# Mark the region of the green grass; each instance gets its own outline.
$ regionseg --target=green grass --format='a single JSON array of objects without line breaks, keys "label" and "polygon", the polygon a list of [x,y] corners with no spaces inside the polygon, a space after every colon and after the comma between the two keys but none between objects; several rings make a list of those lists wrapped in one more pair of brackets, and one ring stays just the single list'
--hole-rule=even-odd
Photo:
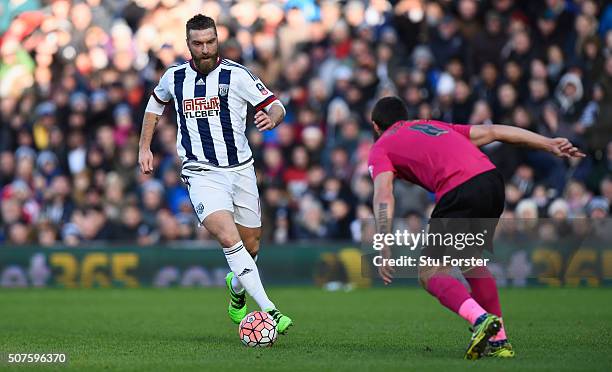
[{"label": "green grass", "polygon": [[237,335],[237,326],[230,323],[225,311],[226,302],[225,293],[220,289],[62,290],[0,290],[0,353],[17,352],[66,352],[69,358],[68,370],[116,370],[239,371],[262,370],[320,371],[403,370],[535,370],[608,370],[612,362],[612,291],[607,289],[547,289],[503,290],[501,296],[509,335],[518,355],[514,360],[483,359],[473,362],[463,360],[462,356],[469,337],[466,323],[440,305],[424,291],[416,288],[383,288],[342,293],[330,293],[315,289],[271,288],[269,293],[281,310],[294,318],[295,326],[270,349],[250,349],[242,346]]}]

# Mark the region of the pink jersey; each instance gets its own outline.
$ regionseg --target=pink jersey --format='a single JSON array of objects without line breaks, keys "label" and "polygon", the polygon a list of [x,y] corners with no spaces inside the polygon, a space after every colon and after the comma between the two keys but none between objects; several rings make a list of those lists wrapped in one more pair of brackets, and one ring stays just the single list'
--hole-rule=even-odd
[{"label": "pink jersey", "polygon": [[384,132],[372,147],[369,157],[369,170],[373,179],[382,172],[391,171],[398,177],[421,186],[434,193],[437,201],[446,193],[454,188],[479,174],[495,168],[487,156],[480,151],[469,139],[471,125],[458,125],[430,120],[399,121]]}]

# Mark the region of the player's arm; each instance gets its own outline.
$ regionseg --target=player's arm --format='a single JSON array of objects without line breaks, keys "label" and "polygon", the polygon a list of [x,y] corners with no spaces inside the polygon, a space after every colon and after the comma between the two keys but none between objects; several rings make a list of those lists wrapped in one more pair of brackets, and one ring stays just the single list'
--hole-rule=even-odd
[{"label": "player's arm", "polygon": [[280,100],[269,90],[265,86],[263,82],[245,69],[236,69],[235,72],[240,80],[239,88],[236,92],[236,94],[255,107],[255,124],[259,131],[271,130],[280,124],[285,117],[286,111]]},{"label": "player's arm", "polygon": [[[393,185],[394,173],[390,171],[379,173],[374,180],[374,186],[373,209],[375,218],[377,234],[386,234],[391,232],[393,222],[394,206],[395,202],[393,192]],[[383,265],[379,267],[379,273],[385,284],[391,283],[394,270],[392,266]],[[381,249],[381,256],[384,258],[390,258],[390,251],[388,247]]]},{"label": "player's arm", "polygon": [[255,117],[255,123],[257,127],[260,131],[269,130],[273,129],[280,124],[283,120],[285,116],[285,111],[284,107],[280,101],[276,100],[270,104],[267,108],[256,112]]},{"label": "player's arm", "polygon": [[499,141],[511,144],[524,145],[535,149],[544,150],[563,158],[570,158],[574,157],[579,158],[586,156],[566,138],[559,137],[555,138],[549,138],[521,128],[505,125],[473,125],[470,130],[470,141],[477,146],[482,146],[495,141]]},{"label": "player's arm", "polygon": [[139,143],[139,154],[138,161],[142,172],[149,175],[153,170],[153,155],[150,148],[155,128],[163,112],[165,105],[161,103],[152,95],[148,103],[145,111]]}]

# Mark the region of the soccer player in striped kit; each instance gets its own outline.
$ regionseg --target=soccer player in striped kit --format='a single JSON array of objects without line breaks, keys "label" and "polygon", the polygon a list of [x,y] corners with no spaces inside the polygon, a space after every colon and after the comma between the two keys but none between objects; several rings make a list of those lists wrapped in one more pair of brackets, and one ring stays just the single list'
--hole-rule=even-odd
[{"label": "soccer player in striped kit", "polygon": [[166,105],[173,100],[177,114],[177,153],[182,162],[181,175],[188,188],[191,201],[200,222],[216,239],[221,245],[231,270],[225,278],[230,298],[228,312],[232,322],[239,323],[247,313],[246,292],[256,301],[262,310],[267,312],[276,320],[278,333],[284,333],[293,323],[291,319],[280,312],[268,297],[261,282],[256,262],[261,232],[261,211],[252,154],[245,135],[247,108],[249,103],[256,107],[255,124],[260,131],[271,130],[281,123],[285,115],[285,110],[281,102],[264,85],[259,79],[243,66],[235,62],[220,58],[216,26],[212,18],[198,14],[186,23],[187,43],[192,59],[184,63],[168,68],[155,88],[145,111],[139,149],[139,164],[143,173],[151,173],[153,169],[153,156],[150,146],[155,127]]}]

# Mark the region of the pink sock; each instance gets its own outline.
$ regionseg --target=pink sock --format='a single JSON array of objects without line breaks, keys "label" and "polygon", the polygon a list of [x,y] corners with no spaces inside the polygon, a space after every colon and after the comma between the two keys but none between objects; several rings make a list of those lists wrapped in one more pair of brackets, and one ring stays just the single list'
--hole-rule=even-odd
[{"label": "pink sock", "polygon": [[[488,313],[491,313],[501,318],[502,314],[496,283],[494,278],[490,272],[486,267],[476,267],[465,274],[466,279],[470,285],[472,298],[478,302]],[[506,340],[507,338],[503,324],[501,329],[495,336],[490,339],[492,341]]]},{"label": "pink sock", "polygon": [[476,267],[465,274],[466,279],[471,288],[471,297],[475,299],[487,312],[495,315],[501,317],[502,315],[496,283],[494,278],[490,272],[486,267]]},{"label": "pink sock", "polygon": [[[476,319],[486,311],[480,307],[477,302],[472,299],[463,284],[453,277],[446,274],[436,274],[427,281],[427,291],[439,300],[441,304],[469,321],[472,325]],[[470,305],[466,307],[466,303]],[[463,313],[461,310],[463,307]]]},{"label": "pink sock", "polygon": [[472,298],[467,298],[461,305],[458,311],[458,314],[465,319],[471,324],[475,324],[477,319],[481,316],[487,312]]}]

